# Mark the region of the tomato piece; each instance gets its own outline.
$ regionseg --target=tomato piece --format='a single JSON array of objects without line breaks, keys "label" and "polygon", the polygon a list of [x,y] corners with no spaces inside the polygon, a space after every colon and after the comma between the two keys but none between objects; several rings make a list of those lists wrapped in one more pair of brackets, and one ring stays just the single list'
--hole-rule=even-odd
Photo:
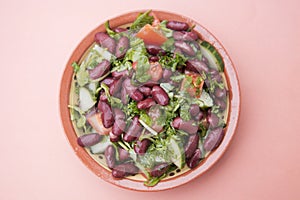
[{"label": "tomato piece", "polygon": [[181,90],[187,91],[190,95],[190,96],[200,98],[202,90],[204,84],[204,80],[202,80],[201,76],[199,74],[193,73],[188,73],[190,74],[186,74],[186,78],[183,79],[181,86]]},{"label": "tomato piece", "polygon": [[136,61],[132,63],[132,67],[135,71],[137,66],[137,61]]},{"label": "tomato piece", "polygon": [[148,72],[148,73],[151,77],[151,80],[156,82],[157,81],[161,79],[163,75],[163,70],[160,64],[161,63],[155,62],[151,62],[150,64],[150,68]]},{"label": "tomato piece", "polygon": [[159,45],[160,47],[167,39],[159,30],[149,24],[146,24],[136,35],[137,37],[143,40],[145,44]]}]

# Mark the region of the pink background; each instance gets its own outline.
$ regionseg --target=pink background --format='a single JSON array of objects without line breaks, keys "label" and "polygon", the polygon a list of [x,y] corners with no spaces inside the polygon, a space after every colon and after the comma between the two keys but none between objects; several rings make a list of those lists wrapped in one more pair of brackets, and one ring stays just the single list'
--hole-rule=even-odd
[{"label": "pink background", "polygon": [[[107,1],[97,0],[93,1],[57,0],[48,1],[30,0],[26,1],[0,0],[0,44],[1,72],[0,85],[1,89],[0,110],[1,134],[0,157],[0,200],[31,199],[120,199],[124,200],[149,199],[300,199],[300,113],[300,86],[299,82],[300,64],[300,4],[298,0],[276,0],[272,1],[250,0],[229,0],[225,1],[209,0],[204,1],[160,0],[143,1],[133,0]],[[189,183],[176,189],[157,193],[145,193],[128,191],[109,184],[97,177],[83,165],[72,150],[65,136],[60,120],[58,101],[60,82],[65,65],[73,50],[88,32],[109,18],[133,10],[150,8],[176,12],[194,19],[210,30],[224,45],[236,66],[240,80],[242,95],[241,117],[236,134],[229,148],[220,161],[204,175]]]}]

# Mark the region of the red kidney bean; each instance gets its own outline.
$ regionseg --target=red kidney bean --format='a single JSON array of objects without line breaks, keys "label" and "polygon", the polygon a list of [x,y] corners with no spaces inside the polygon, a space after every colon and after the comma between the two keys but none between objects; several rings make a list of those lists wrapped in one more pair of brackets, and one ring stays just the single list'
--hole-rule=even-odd
[{"label": "red kidney bean", "polygon": [[179,31],[187,31],[189,29],[189,25],[188,24],[184,22],[174,21],[168,21],[166,25],[166,27],[172,30]]},{"label": "red kidney bean", "polygon": [[222,110],[222,111],[226,109],[227,105],[222,99],[216,99],[214,100],[216,105],[219,106],[220,110]]},{"label": "red kidney bean", "polygon": [[201,111],[196,115],[195,114],[194,118],[196,121],[200,121],[204,118],[204,114],[203,111],[199,110]]},{"label": "red kidney bean", "polygon": [[224,130],[222,130],[221,135],[220,133],[219,138],[216,143],[212,150],[216,150],[214,149],[218,148],[222,141],[225,135]]},{"label": "red kidney bean", "polygon": [[151,88],[145,86],[141,86],[137,89],[146,96],[150,96],[151,94]]},{"label": "red kidney bean", "polygon": [[110,86],[114,81],[113,77],[108,77],[106,78],[100,82],[103,83],[109,87],[110,87]]},{"label": "red kidney bean", "polygon": [[156,56],[151,56],[149,59],[150,62],[155,62],[159,61],[159,58]]},{"label": "red kidney bean", "polygon": [[124,70],[119,72],[116,71],[112,72],[112,75],[113,77],[118,79],[122,77],[127,77],[129,74],[128,70]]},{"label": "red kidney bean", "polygon": [[108,99],[104,91],[101,91],[100,94],[99,100],[104,102],[108,102]]},{"label": "red kidney bean", "polygon": [[199,136],[196,132],[196,134],[190,135],[188,141],[185,146],[185,155],[186,159],[187,159],[191,158],[196,149],[197,149],[199,141]]},{"label": "red kidney bean", "polygon": [[171,166],[167,163],[163,163],[156,165],[151,171],[150,173],[152,177],[158,177],[162,176],[169,168]]},{"label": "red kidney bean", "polygon": [[138,90],[136,90],[132,93],[128,95],[132,98],[132,99],[136,101],[140,101],[144,99],[144,97],[142,93]]},{"label": "red kidney bean", "polygon": [[112,128],[112,133],[117,136],[119,136],[125,131],[126,125],[125,118],[125,114],[120,109],[116,108],[117,109],[114,109],[115,118],[115,122]]},{"label": "red kidney bean", "polygon": [[95,37],[95,41],[99,44],[104,48],[107,48],[109,52],[112,52],[110,53],[114,54],[116,46],[116,43],[114,39],[112,38],[107,34],[102,32],[97,32],[99,33],[96,33]]},{"label": "red kidney bean", "polygon": [[113,145],[109,145],[106,149],[104,154],[106,161],[106,165],[107,163],[108,168],[113,169],[116,163],[116,151]]},{"label": "red kidney bean", "polygon": [[224,136],[223,129],[222,127],[218,127],[218,128],[211,130],[209,132],[207,136],[204,141],[204,146],[203,144],[205,151],[207,151],[208,152],[213,150],[216,146],[220,144]]},{"label": "red kidney bean", "polygon": [[93,146],[94,145],[98,143],[99,141],[100,143],[101,138],[102,138],[100,134],[96,133],[92,133],[90,134],[86,134],[79,137],[78,136],[77,142],[80,146],[85,147]]},{"label": "red kidney bean", "polygon": [[177,117],[173,120],[172,125],[174,128],[182,130],[190,134],[196,134],[198,130],[198,126],[193,124],[196,122],[193,120],[185,121],[180,118],[181,117]]},{"label": "red kidney bean", "polygon": [[123,58],[125,55],[129,47],[129,40],[126,36],[122,36],[119,40],[116,46],[115,54],[117,58]]},{"label": "red kidney bean", "polygon": [[180,126],[183,120],[179,117],[177,117],[173,120],[172,125],[175,129],[179,129]]},{"label": "red kidney bean", "polygon": [[114,29],[113,30],[117,33],[125,32],[128,30],[125,28],[118,27]]},{"label": "red kidney bean", "polygon": [[139,171],[139,169],[132,163],[125,163],[118,165],[112,169],[112,176],[116,178],[123,178],[130,175],[134,175],[138,173]]},{"label": "red kidney bean", "polygon": [[151,93],[154,100],[159,104],[163,106],[168,105],[169,101],[169,98],[166,92],[159,86],[154,86],[152,89]]},{"label": "red kidney bean", "polygon": [[145,154],[148,148],[151,144],[151,141],[147,139],[143,139],[142,141],[137,141],[134,147],[134,151],[138,154],[140,155]]},{"label": "red kidney bean", "polygon": [[140,101],[143,100],[144,97],[143,94],[138,90],[139,89],[131,84],[131,80],[128,78],[126,78],[123,83],[123,87],[126,89],[126,93],[134,100],[136,101]]},{"label": "red kidney bean", "polygon": [[227,93],[225,89],[220,89],[222,88],[217,87],[214,92],[214,95],[218,98],[222,98],[226,96],[226,92]]},{"label": "red kidney bean", "polygon": [[137,107],[139,109],[147,109],[151,107],[156,104],[154,100],[152,98],[148,98],[142,101],[138,102]]},{"label": "red kidney bean", "polygon": [[194,41],[198,39],[198,37],[197,33],[193,32],[184,32],[174,31],[173,34],[173,38],[176,40],[192,41]]},{"label": "red kidney bean", "polygon": [[129,159],[129,152],[124,149],[120,148],[118,148],[119,156],[119,161],[122,161],[120,162],[125,161]]},{"label": "red kidney bean", "polygon": [[159,53],[163,51],[163,50],[160,46],[154,45],[146,45],[146,49],[149,54],[155,56],[159,54]]},{"label": "red kidney bean", "polygon": [[172,71],[168,69],[164,69],[163,74],[163,78],[165,81],[169,81],[171,76],[172,76],[173,72]]},{"label": "red kidney bean", "polygon": [[98,105],[98,109],[99,109],[101,113],[101,117],[103,125],[105,128],[109,128],[112,127],[113,123],[114,123],[114,119],[113,115],[112,110],[109,104],[103,101],[99,101]]},{"label": "red kidney bean", "polygon": [[192,117],[195,117],[200,111],[200,109],[198,105],[197,104],[193,104],[190,106],[190,110],[189,110]]},{"label": "red kidney bean", "polygon": [[218,126],[219,120],[218,116],[214,113],[210,112],[212,111],[210,109],[207,114],[206,119],[209,124],[209,126],[213,128],[217,126]]},{"label": "red kidney bean", "polygon": [[111,85],[109,89],[109,91],[110,95],[115,96],[117,92],[118,93],[120,90],[122,85],[123,79],[124,78],[119,78],[121,79],[115,79],[113,83]]},{"label": "red kidney bean", "polygon": [[187,166],[192,169],[196,167],[199,163],[201,159],[202,154],[200,149],[196,149],[192,156],[187,162]]},{"label": "red kidney bean", "polygon": [[126,131],[123,137],[123,140],[127,142],[131,142],[137,140],[141,133],[142,128],[138,120],[140,119],[136,116],[137,117],[134,117],[129,127],[128,128],[127,133]]},{"label": "red kidney bean", "polygon": [[124,119],[120,118],[115,118],[115,122],[112,128],[112,133],[117,136],[121,135],[125,130],[126,126],[126,123]]},{"label": "red kidney bean", "polygon": [[199,73],[201,74],[204,70],[204,72],[208,72],[209,70],[208,66],[203,62],[196,59],[191,59],[187,61],[186,64],[186,69],[187,69],[194,72]]},{"label": "red kidney bean", "polygon": [[108,60],[104,60],[98,64],[94,69],[89,70],[89,74],[90,78],[94,80],[99,78],[108,72],[110,68],[110,62]]},{"label": "red kidney bean", "polygon": [[174,46],[178,48],[184,53],[189,56],[194,56],[195,54],[195,52],[191,46],[187,43],[183,41],[175,41]]},{"label": "red kidney bean", "polygon": [[110,141],[113,142],[118,142],[120,139],[120,135],[116,135],[111,132],[113,131],[109,132]]}]

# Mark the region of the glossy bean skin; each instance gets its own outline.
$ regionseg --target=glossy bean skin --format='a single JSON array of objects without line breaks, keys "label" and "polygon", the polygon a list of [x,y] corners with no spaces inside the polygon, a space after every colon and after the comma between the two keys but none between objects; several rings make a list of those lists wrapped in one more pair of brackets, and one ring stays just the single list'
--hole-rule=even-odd
[{"label": "glossy bean skin", "polygon": [[223,111],[224,110],[225,110],[227,106],[226,102],[221,99],[215,99],[215,104],[220,107],[218,108]]},{"label": "glossy bean skin", "polygon": [[124,36],[122,36],[119,40],[116,46],[115,55],[118,58],[123,58],[125,55],[129,47],[129,41],[128,37]]},{"label": "glossy bean skin", "polygon": [[209,124],[209,126],[213,128],[218,126],[219,120],[218,116],[214,113],[210,112],[212,111],[210,109],[207,114],[206,119]]},{"label": "glossy bean skin", "polygon": [[201,121],[204,117],[204,112],[200,110],[200,111],[196,116],[195,114],[194,118],[196,121]]},{"label": "glossy bean skin", "polygon": [[114,119],[111,107],[108,103],[103,101],[99,101],[98,106],[98,108],[101,113],[101,117],[103,125],[105,128],[109,128],[112,127],[113,123],[114,123]]},{"label": "glossy bean skin", "polygon": [[209,62],[207,58],[204,56],[203,55],[201,61],[203,62],[208,66],[209,66]]},{"label": "glossy bean skin", "polygon": [[186,62],[186,69],[187,69],[194,72],[201,74],[203,72],[208,72],[209,70],[208,66],[202,61],[200,61],[196,59],[191,59]]},{"label": "glossy bean skin", "polygon": [[198,37],[197,33],[193,32],[189,32],[181,31],[183,32],[178,31],[174,31],[173,34],[174,39],[177,40],[192,41],[194,41],[198,39]]},{"label": "glossy bean skin", "polygon": [[126,89],[126,93],[134,100],[136,101],[140,101],[143,100],[144,97],[143,94],[138,90],[139,89],[131,84],[131,80],[128,78],[126,78],[123,83],[123,87]]},{"label": "glossy bean skin", "polygon": [[142,141],[137,141],[134,147],[134,151],[138,154],[140,155],[145,154],[148,148],[151,144],[151,141],[147,139],[143,139]]},{"label": "glossy bean skin", "polygon": [[148,99],[143,100],[139,102],[138,101],[137,108],[140,109],[147,109],[151,107],[156,104],[154,100],[151,98],[146,98]]},{"label": "glossy bean skin", "polygon": [[108,51],[113,54],[115,53],[116,45],[116,44],[115,40],[108,35],[108,34],[101,32],[99,32],[95,34],[95,42],[99,44],[104,48],[107,48]]},{"label": "glossy bean skin", "polygon": [[139,171],[139,169],[132,163],[124,163],[119,165],[118,165],[113,168],[112,171],[112,176],[115,178],[123,178],[130,175],[134,175],[138,173]]},{"label": "glossy bean skin", "polygon": [[77,142],[80,146],[84,147],[88,147],[96,144],[102,139],[102,136],[100,134],[96,133],[89,133],[91,134],[86,134],[79,137],[78,136]]},{"label": "glossy bean skin", "polygon": [[174,21],[168,21],[166,25],[166,27],[172,30],[179,31],[187,31],[189,29],[189,25],[188,24],[184,22]]},{"label": "glossy bean skin", "polygon": [[108,168],[113,169],[115,167],[116,161],[116,151],[113,145],[109,145],[106,149],[104,154],[106,161],[106,165],[107,163]]},{"label": "glossy bean skin", "polygon": [[195,168],[199,163],[201,159],[202,154],[200,149],[196,149],[192,156],[187,162],[187,166],[191,169]]},{"label": "glossy bean skin", "polygon": [[214,92],[214,95],[218,98],[222,98],[226,96],[226,92],[227,93],[225,89],[220,89],[222,88],[217,87]]},{"label": "glossy bean skin", "polygon": [[146,49],[149,54],[155,56],[157,55],[161,52],[163,52],[163,50],[160,46],[156,45],[146,45]]},{"label": "glossy bean skin", "polygon": [[108,99],[104,91],[101,91],[100,95],[99,100],[104,102],[108,102]]},{"label": "glossy bean skin", "polygon": [[119,161],[122,162],[128,160],[130,158],[129,155],[128,151],[124,150],[126,149],[119,148],[118,150],[119,154]]},{"label": "glossy bean skin", "polygon": [[169,168],[171,166],[167,163],[163,163],[156,165],[151,171],[150,173],[152,177],[158,177],[162,176]]},{"label": "glossy bean skin", "polygon": [[146,96],[150,96],[151,94],[151,88],[149,87],[143,86],[141,86],[137,89]]},{"label": "glossy bean skin", "polygon": [[118,142],[120,139],[120,135],[116,135],[112,133],[112,131],[109,132],[110,141],[113,142]]},{"label": "glossy bean skin", "polygon": [[192,117],[194,117],[200,112],[200,108],[197,104],[193,104],[190,106],[190,110],[189,110]]},{"label": "glossy bean skin", "polygon": [[122,84],[123,80],[123,78],[119,78],[121,79],[115,79],[113,83],[110,85],[109,90],[110,95],[115,96],[121,89]]},{"label": "glossy bean skin", "polygon": [[149,59],[150,62],[155,62],[159,61],[159,57],[155,56],[151,56]]},{"label": "glossy bean skin", "polygon": [[100,82],[103,83],[109,87],[110,87],[113,82],[114,82],[114,78],[112,77],[108,77],[106,78]]},{"label": "glossy bean skin", "polygon": [[174,46],[178,48],[184,53],[189,56],[194,56],[195,54],[195,52],[191,46],[187,43],[183,41],[175,41]]},{"label": "glossy bean skin", "polygon": [[153,98],[158,104],[163,106],[168,105],[169,101],[169,98],[166,92],[159,86],[153,86],[151,93]]},{"label": "glossy bean skin", "polygon": [[191,158],[196,149],[197,149],[199,141],[199,135],[197,134],[192,134],[194,135],[190,135],[188,140],[186,144],[184,149],[185,151],[185,155],[186,159],[187,159]]},{"label": "glossy bean skin", "polygon": [[128,76],[129,74],[128,70],[124,70],[119,72],[117,71],[112,72],[112,75],[113,77],[118,79],[124,77]]},{"label": "glossy bean skin", "polygon": [[124,112],[117,108],[114,109],[114,114],[115,122],[112,128],[112,133],[117,136],[119,136],[124,132],[126,127],[125,116]]},{"label": "glossy bean skin", "polygon": [[164,69],[163,74],[163,78],[165,81],[169,81],[171,76],[172,76],[173,72],[172,71],[168,69]]},{"label": "glossy bean skin", "polygon": [[143,100],[144,98],[143,94],[138,90],[136,90],[132,93],[128,95],[133,99],[133,100],[138,101],[138,102]]},{"label": "glossy bean skin", "polygon": [[140,119],[138,117],[134,117],[129,127],[128,126],[128,130],[125,133],[123,137],[123,140],[127,142],[131,142],[137,140],[141,133],[142,129],[142,128],[138,120]]},{"label": "glossy bean skin", "polygon": [[89,74],[90,78],[94,80],[99,78],[108,72],[110,68],[110,64],[111,64],[108,60],[104,60],[98,64],[94,69],[89,70]]},{"label": "glossy bean skin", "polygon": [[224,133],[221,132],[223,132],[223,128],[219,127],[215,129],[214,129],[209,132],[207,137],[205,138],[204,143],[204,148],[206,152],[212,151],[216,146],[217,145],[219,145],[222,139],[222,136],[224,136]]},{"label": "glossy bean skin", "polygon": [[198,126],[196,125],[192,125],[196,122],[193,120],[185,121],[180,118],[181,117],[177,117],[173,120],[172,125],[174,128],[182,130],[190,134],[196,134],[198,130]]}]

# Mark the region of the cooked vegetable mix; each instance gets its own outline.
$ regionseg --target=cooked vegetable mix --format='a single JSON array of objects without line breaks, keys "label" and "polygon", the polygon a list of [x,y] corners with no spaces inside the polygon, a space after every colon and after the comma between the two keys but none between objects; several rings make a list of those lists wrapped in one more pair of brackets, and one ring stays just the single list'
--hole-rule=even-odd
[{"label": "cooked vegetable mix", "polygon": [[113,178],[122,178],[140,173],[146,178],[145,185],[154,186],[161,180],[167,177],[170,172],[188,167],[192,169],[198,166],[222,141],[226,124],[228,99],[226,80],[224,76],[224,64],[222,58],[216,49],[209,43],[201,40],[201,36],[193,30],[193,27],[184,22],[174,21],[158,21],[150,11],[140,14],[129,27],[110,27],[108,20],[105,24],[106,31],[96,33],[94,42],[81,60],[73,62],[74,77],[70,94],[70,113],[73,124],[78,136],[78,144],[90,152],[105,158],[107,168],[111,169]]}]

